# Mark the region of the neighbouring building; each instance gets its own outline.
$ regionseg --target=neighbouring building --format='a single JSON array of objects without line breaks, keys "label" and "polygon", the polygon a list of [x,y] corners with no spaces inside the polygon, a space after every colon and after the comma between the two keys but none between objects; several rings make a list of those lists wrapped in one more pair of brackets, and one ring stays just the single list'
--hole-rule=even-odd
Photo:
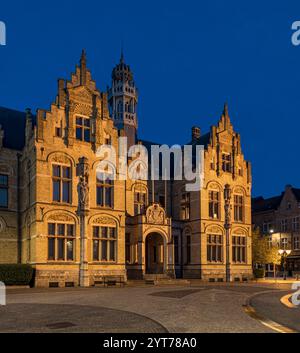
[{"label": "neighbouring building", "polygon": [[[0,107],[0,263],[29,263],[35,267],[35,286],[90,286],[98,283],[108,276],[137,279],[144,279],[151,276],[173,278],[197,278],[222,281],[226,279],[226,267],[231,280],[242,280],[252,276],[251,242],[251,164],[245,160],[241,148],[240,135],[233,130],[226,104],[219,122],[207,133],[202,135],[199,127],[192,127],[191,146],[204,145],[204,184],[200,191],[186,192],[185,181],[176,180],[162,181],[135,180],[118,178],[120,170],[116,169],[117,180],[109,179],[110,168],[102,170],[100,174],[96,172],[97,163],[102,159],[95,154],[99,146],[105,144],[115,147],[118,158],[119,152],[118,137],[128,137],[128,146],[142,144],[150,151],[151,142],[139,139],[137,113],[138,93],[130,67],[126,65],[122,54],[119,64],[113,69],[111,86],[107,92],[99,92],[86,65],[86,56],[84,50],[79,64],[69,80],[59,79],[56,99],[48,110],[38,109],[34,115],[28,108],[24,113]],[[135,167],[135,158],[128,158],[129,167]]]},{"label": "neighbouring building", "polygon": [[[262,234],[268,238],[270,246],[275,245],[282,250],[291,250],[291,254],[287,256],[287,270],[294,272],[295,274],[300,273],[300,189],[287,185],[284,192],[277,196],[265,199],[262,197],[253,198],[252,203],[252,216],[253,224],[259,228]],[[273,272],[271,268],[269,272]]]}]

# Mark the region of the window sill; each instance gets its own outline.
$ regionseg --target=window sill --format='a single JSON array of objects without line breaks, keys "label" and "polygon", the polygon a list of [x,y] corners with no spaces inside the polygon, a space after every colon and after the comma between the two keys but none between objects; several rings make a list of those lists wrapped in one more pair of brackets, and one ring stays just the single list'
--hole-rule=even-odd
[{"label": "window sill", "polygon": [[65,260],[67,261],[61,260],[47,260],[47,264],[64,265],[72,265],[76,264],[76,261],[74,260]]},{"label": "window sill", "polygon": [[73,206],[71,202],[69,203],[66,202],[52,201],[52,204],[56,205],[67,206]]}]

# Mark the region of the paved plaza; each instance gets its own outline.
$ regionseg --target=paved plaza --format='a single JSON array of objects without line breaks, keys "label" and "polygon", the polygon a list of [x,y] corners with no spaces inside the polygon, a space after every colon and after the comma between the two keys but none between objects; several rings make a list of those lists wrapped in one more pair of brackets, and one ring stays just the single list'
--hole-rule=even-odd
[{"label": "paved plaza", "polygon": [[9,289],[7,296],[7,305],[0,307],[0,332],[136,332],[159,333],[244,332],[256,332],[261,333],[275,332],[273,327],[262,323],[257,317],[248,314],[246,309],[249,304],[260,317],[271,320],[300,332],[299,315],[299,308],[287,308],[280,302],[280,298],[290,292],[291,285],[287,283],[282,284],[260,283],[230,284],[214,284],[195,282],[190,286],[168,286],[136,285],[123,287],[105,288],[101,287],[89,288]]}]

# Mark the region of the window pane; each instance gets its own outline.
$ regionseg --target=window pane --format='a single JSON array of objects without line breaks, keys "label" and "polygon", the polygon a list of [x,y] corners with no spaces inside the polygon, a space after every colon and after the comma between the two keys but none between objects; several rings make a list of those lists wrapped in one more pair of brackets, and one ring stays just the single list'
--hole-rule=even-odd
[{"label": "window pane", "polygon": [[54,260],[55,258],[55,239],[53,238],[48,238],[48,260]]},{"label": "window pane", "polygon": [[111,261],[115,261],[115,241],[110,241],[110,259]]},{"label": "window pane", "polygon": [[76,125],[82,125],[82,117],[77,117],[76,120]]},{"label": "window pane", "polygon": [[57,224],[57,230],[58,228],[57,235],[62,236],[66,235],[65,234],[65,225],[63,224]]},{"label": "window pane", "polygon": [[109,228],[109,237],[111,238],[115,238],[115,228]]},{"label": "window pane", "polygon": [[53,181],[53,201],[55,201],[59,202],[60,200],[60,182],[58,181]]},{"label": "window pane", "polygon": [[48,235],[55,235],[55,223],[49,223],[48,226]]},{"label": "window pane", "polygon": [[8,184],[8,176],[6,175],[1,174],[0,177],[0,185],[7,186]]},{"label": "window pane", "polygon": [[64,260],[64,249],[65,239],[63,238],[58,238],[58,260]]},{"label": "window pane", "polygon": [[93,260],[95,261],[99,261],[99,242],[98,240],[94,240],[93,243]]},{"label": "window pane", "polygon": [[84,126],[89,127],[90,127],[90,119],[84,119]]},{"label": "window pane", "polygon": [[63,178],[65,178],[70,179],[71,175],[70,171],[70,167],[63,167]]},{"label": "window pane", "polygon": [[86,142],[90,142],[90,130],[89,129],[85,129],[84,132],[84,141]]},{"label": "window pane", "polygon": [[110,187],[106,188],[105,189],[105,206],[111,207],[112,205],[112,188]]},{"label": "window pane", "polygon": [[68,224],[67,227],[67,236],[71,237],[74,236],[74,225]]},{"label": "window pane", "polygon": [[93,234],[94,238],[99,238],[99,227],[93,227]]},{"label": "window pane", "polygon": [[60,166],[54,165],[53,166],[53,176],[55,177],[59,177],[61,176],[60,171],[61,170]]},{"label": "window pane", "polygon": [[106,227],[101,227],[101,238],[107,238],[107,234],[108,228]]},{"label": "window pane", "polygon": [[73,258],[73,240],[68,240],[67,243],[67,260],[71,260],[72,262]]},{"label": "window pane", "polygon": [[79,129],[77,126],[76,131],[76,139],[78,140],[82,140],[82,128],[79,127]]},{"label": "window pane", "polygon": [[0,188],[0,207],[7,207],[8,205],[8,190],[3,188]]},{"label": "window pane", "polygon": [[97,189],[97,205],[102,206],[103,206],[103,188],[98,186]]},{"label": "window pane", "polygon": [[107,241],[101,241],[101,259],[102,261],[106,261],[107,259]]},{"label": "window pane", "polygon": [[71,183],[69,182],[63,182],[63,197],[62,201],[68,203],[70,203],[70,187]]}]

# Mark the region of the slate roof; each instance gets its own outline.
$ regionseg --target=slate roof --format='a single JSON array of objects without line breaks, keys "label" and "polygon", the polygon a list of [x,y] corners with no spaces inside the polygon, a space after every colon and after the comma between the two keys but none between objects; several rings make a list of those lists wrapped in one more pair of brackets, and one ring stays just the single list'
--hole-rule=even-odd
[{"label": "slate roof", "polygon": [[[18,150],[22,150],[24,146],[25,142],[25,133],[26,113],[3,107],[0,107],[0,123],[4,131],[4,135],[3,146],[7,148]],[[32,116],[33,123],[35,124],[35,116]]]},{"label": "slate roof", "polygon": [[292,192],[293,192],[298,202],[299,201],[300,203],[300,189],[296,188],[292,188]]},{"label": "slate roof", "polygon": [[283,196],[283,192],[280,196],[270,197],[272,198],[265,199],[262,197],[253,198],[252,201],[252,211],[255,212],[261,212],[275,210],[278,208],[281,202]]}]

